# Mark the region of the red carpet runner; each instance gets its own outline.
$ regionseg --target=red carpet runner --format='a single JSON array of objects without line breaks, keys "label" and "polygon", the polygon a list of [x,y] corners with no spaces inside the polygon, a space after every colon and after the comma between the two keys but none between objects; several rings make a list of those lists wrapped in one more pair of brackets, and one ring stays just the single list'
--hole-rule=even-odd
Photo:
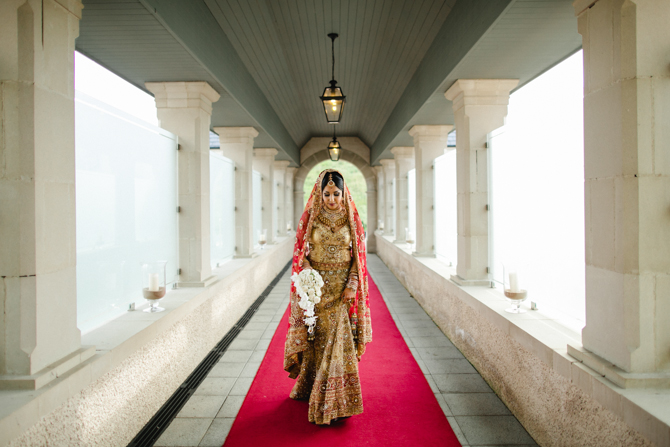
[{"label": "red carpet runner", "polygon": [[373,341],[369,344],[359,367],[363,395],[364,413],[326,426],[316,426],[307,420],[308,402],[291,400],[288,396],[294,383],[283,370],[283,350],[288,318],[287,312],[274,335],[266,355],[225,443],[225,447],[246,446],[260,447],[269,446],[311,447],[386,446],[460,446],[430,387],[398,330],[375,283],[370,279],[370,297],[373,333]]}]

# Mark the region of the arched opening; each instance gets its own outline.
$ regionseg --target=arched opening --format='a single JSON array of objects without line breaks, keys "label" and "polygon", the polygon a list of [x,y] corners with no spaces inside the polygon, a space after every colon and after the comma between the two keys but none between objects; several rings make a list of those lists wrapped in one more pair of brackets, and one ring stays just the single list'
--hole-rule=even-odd
[{"label": "arched opening", "polygon": [[310,193],[319,174],[325,169],[336,169],[341,172],[350,191],[366,231],[368,226],[367,219],[368,214],[367,193],[367,184],[362,172],[352,163],[345,161],[334,162],[330,160],[324,160],[313,167],[306,176],[304,182],[304,203],[306,203]]}]

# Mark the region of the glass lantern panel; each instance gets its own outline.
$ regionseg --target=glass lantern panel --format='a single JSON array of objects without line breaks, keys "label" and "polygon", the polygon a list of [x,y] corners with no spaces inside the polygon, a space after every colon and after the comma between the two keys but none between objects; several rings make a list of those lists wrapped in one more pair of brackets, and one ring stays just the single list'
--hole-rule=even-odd
[{"label": "glass lantern panel", "polygon": [[334,89],[329,87],[325,89],[322,100],[328,123],[335,123],[340,122],[344,101],[341,89],[338,87]]}]

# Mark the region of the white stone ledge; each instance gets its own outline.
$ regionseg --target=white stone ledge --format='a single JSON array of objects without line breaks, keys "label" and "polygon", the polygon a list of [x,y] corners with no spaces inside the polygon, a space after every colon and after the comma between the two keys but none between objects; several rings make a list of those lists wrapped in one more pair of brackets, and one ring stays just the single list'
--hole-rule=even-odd
[{"label": "white stone ledge", "polygon": [[[129,312],[82,336],[82,345],[95,345],[96,351],[94,356],[38,390],[0,390],[0,446],[6,446],[55,410],[63,407],[67,401],[88,387],[98,385],[100,379],[105,380],[105,374],[112,372],[118,375],[119,367],[123,370],[126,360],[174,329],[175,324],[183,322],[206,302],[226,315],[211,315],[220,318],[220,324],[211,340],[202,340],[203,344],[214,344],[226,333],[281,270],[290,259],[294,242],[293,236],[282,238],[262,251],[258,251],[258,257],[233,260],[212,271],[217,280],[207,288],[186,288],[171,290],[161,301],[160,306],[167,310],[159,313],[146,313],[142,311],[148,304],[135,311]],[[112,445],[127,445],[129,434],[110,426],[102,429],[113,434],[118,431],[118,442],[114,441]],[[77,433],[77,427],[49,427],[46,432]],[[195,350],[210,350],[214,345],[207,347],[197,346]],[[138,417],[148,420],[152,414],[143,414]],[[188,374],[193,367],[188,366],[183,373]],[[82,408],[82,419],[89,417]],[[129,383],[127,387],[131,388],[137,384]],[[184,378],[175,378],[179,384]],[[45,445],[54,444],[47,439]],[[165,383],[165,388],[175,385]],[[153,405],[160,407],[160,401]],[[26,444],[25,438],[20,444]]]},{"label": "white stone ledge", "polygon": [[[568,345],[581,347],[580,326],[575,320],[559,313],[540,309],[517,315],[503,311],[511,305],[498,290],[485,287],[461,287],[449,279],[456,271],[435,258],[419,258],[412,256],[406,245],[393,244],[393,238],[376,232],[377,253],[409,291],[425,289],[428,285],[416,283],[422,281],[438,287],[446,295],[456,296],[459,300],[473,309],[487,322],[501,331],[523,347],[552,371],[568,380],[588,396],[637,431],[659,446],[670,446],[670,389],[622,389],[572,357],[568,355]],[[430,303],[418,301],[435,322],[451,320],[453,316],[439,315]],[[425,278],[407,278],[411,274],[399,268],[400,262],[409,265],[413,272]],[[486,379],[486,371],[480,371]],[[457,346],[459,340],[452,340]]]}]

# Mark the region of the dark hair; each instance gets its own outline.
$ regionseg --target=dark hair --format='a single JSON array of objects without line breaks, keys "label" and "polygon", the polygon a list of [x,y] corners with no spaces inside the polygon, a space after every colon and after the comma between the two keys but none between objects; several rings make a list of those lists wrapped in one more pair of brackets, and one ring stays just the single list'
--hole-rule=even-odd
[{"label": "dark hair", "polygon": [[341,174],[337,172],[327,172],[322,179],[321,188],[322,192],[324,190],[330,180],[332,174],[332,179],[336,187],[342,191],[344,191],[344,182],[343,178]]}]

